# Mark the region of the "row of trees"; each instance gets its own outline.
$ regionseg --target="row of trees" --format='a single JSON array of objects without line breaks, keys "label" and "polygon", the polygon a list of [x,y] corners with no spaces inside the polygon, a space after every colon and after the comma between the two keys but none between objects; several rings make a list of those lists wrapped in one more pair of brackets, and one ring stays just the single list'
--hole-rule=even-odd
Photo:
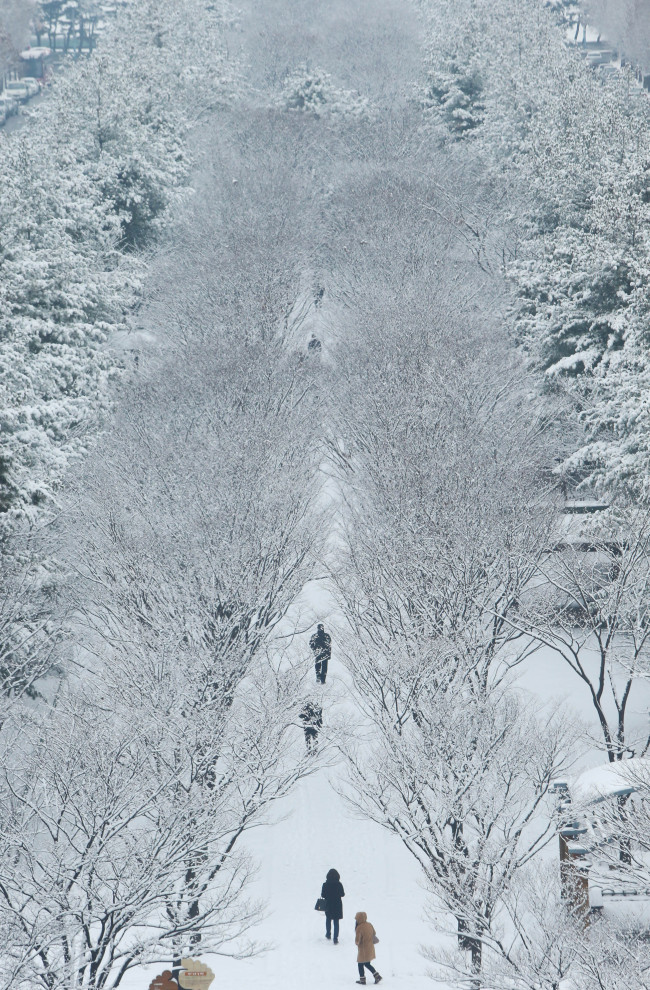
[{"label": "row of trees", "polygon": [[33,29],[39,46],[45,42],[53,50],[60,49],[65,54],[75,49],[80,55],[86,47],[88,53],[92,51],[95,41],[95,33],[103,12],[95,0],[48,0],[39,3],[33,18]]},{"label": "row of trees", "polygon": [[[0,876],[1,983],[10,988],[114,988],[133,966],[214,950],[244,955],[256,947],[250,932],[263,910],[246,889],[255,868],[237,844],[245,830],[264,821],[275,802],[317,764],[306,757],[299,727],[304,663],[275,634],[291,632],[288,615],[321,554],[326,529],[314,504],[318,489],[320,400],[311,365],[296,358],[293,338],[305,308],[303,274],[308,266],[302,237],[313,219],[313,178],[304,156],[293,153],[310,121],[266,107],[243,124],[226,109],[205,129],[204,166],[185,205],[176,207],[174,245],[162,245],[150,270],[146,324],[156,326],[156,339],[122,378],[108,434],[96,438],[73,482],[68,477],[62,514],[27,545],[16,534],[5,545],[15,565],[2,602],[3,707],[0,728],[1,853]],[[51,577],[44,566],[22,566],[21,560],[53,560]],[[165,189],[161,178],[146,172],[156,188]]]},{"label": "row of trees", "polygon": [[[0,429],[4,438],[0,467],[0,515],[3,533],[8,533],[19,519],[36,520],[56,506],[56,492],[70,459],[86,449],[107,400],[108,387],[117,374],[118,357],[105,346],[138,301],[143,271],[141,249],[159,234],[186,183],[189,165],[188,136],[197,116],[234,95],[234,68],[224,55],[223,28],[229,12],[223,4],[205,5],[199,0],[161,5],[142,0],[121,9],[103,35],[100,53],[65,66],[26,127],[0,138],[3,181],[0,195],[2,312],[0,359]],[[193,51],[199,23],[203,41],[199,51]]]},{"label": "row of trees", "polygon": [[[10,930],[4,942],[5,985],[114,987],[130,967],[152,959],[167,960],[201,941],[202,950],[221,949],[236,940],[236,952],[248,952],[250,929],[261,909],[243,896],[252,867],[234,848],[244,829],[260,822],[269,806],[312,767],[290,737],[297,720],[301,666],[267,653],[269,639],[308,577],[318,537],[307,515],[313,484],[303,445],[309,442],[302,382],[288,380],[274,344],[250,346],[244,361],[233,338],[202,345],[196,338],[172,349],[155,373],[138,383],[137,393],[123,397],[123,411],[111,437],[88,462],[78,503],[63,526],[67,539],[69,628],[59,647],[67,677],[49,689],[42,682],[36,703],[8,702],[2,728],[3,847],[0,914]],[[213,390],[214,380],[229,386]]]},{"label": "row of trees", "polygon": [[[133,4],[91,59],[76,62],[57,82],[48,112],[60,127],[55,148],[66,149],[69,172],[44,175],[41,212],[28,237],[45,266],[29,324],[34,334],[49,326],[51,334],[23,351],[39,360],[38,379],[57,409],[59,433],[9,432],[4,580],[0,611],[2,851],[0,857],[0,929],[3,933],[2,984],[12,989],[39,986],[49,990],[117,987],[131,967],[209,950],[246,955],[256,947],[250,932],[264,908],[250,900],[248,884],[255,867],[239,848],[241,834],[264,821],[276,801],[317,764],[300,743],[302,659],[281,646],[293,606],[321,556],[328,529],[318,508],[322,396],[311,364],[296,352],[298,333],[313,302],[309,239],[318,219],[320,185],[308,154],[317,116],[293,111],[297,77],[280,100],[252,111],[244,124],[227,104],[233,88],[221,56],[204,32],[201,56],[213,64],[180,64],[193,48],[194,13],[223,25],[222,7],[180,2],[167,7]],[[174,243],[161,239],[147,273],[147,304],[138,315],[153,337],[116,383],[110,342],[141,294],[142,250],[164,231],[174,206]],[[219,102],[223,110],[193,136],[200,167],[190,196],[182,196],[189,166],[187,143],[190,124]],[[339,117],[355,116],[362,101],[326,81],[326,107]],[[19,200],[11,187],[5,201],[15,219],[11,261],[21,259]],[[54,360],[75,399],[73,430],[60,419],[74,411],[55,391]],[[48,475],[48,487],[30,508],[24,490]],[[110,432],[98,433],[99,407],[111,398]],[[62,197],[58,227],[47,213],[56,183]],[[13,392],[16,418],[28,414],[24,392]],[[48,448],[27,460],[18,443]],[[36,140],[30,128],[7,154]],[[96,377],[81,397],[82,373]],[[16,373],[23,369],[15,333]],[[24,518],[49,525],[20,528]],[[73,181],[77,199],[65,195]]]},{"label": "row of trees", "polygon": [[648,100],[636,86],[631,69],[606,78],[588,66],[564,40],[564,27],[536,0],[492,5],[489,11],[479,3],[468,0],[462,3],[421,4],[429,23],[431,69],[423,100],[442,137],[460,142],[459,155],[472,146],[480,167],[487,201],[501,206],[492,218],[494,238],[519,300],[514,312],[516,338],[545,375],[549,387],[568,389],[576,401],[576,416],[586,429],[585,439],[569,462],[597,483],[613,487],[624,483],[637,495],[645,491],[648,461],[645,404],[647,359],[644,330],[647,319],[648,275],[647,219]]},{"label": "row of trees", "polygon": [[[600,523],[591,522],[580,536],[561,525],[562,499],[548,466],[571,438],[566,408],[555,396],[545,404],[521,362],[513,356],[501,317],[505,304],[488,252],[469,231],[472,216],[461,170],[444,188],[432,187],[429,170],[442,175],[447,155],[423,141],[416,117],[409,125],[377,124],[363,149],[381,159],[382,169],[359,170],[353,198],[363,209],[349,211],[350,186],[330,203],[328,245],[337,263],[335,290],[355,335],[339,344],[330,384],[332,429],[328,447],[341,492],[340,533],[333,570],[350,645],[342,648],[354,683],[361,728],[340,740],[348,778],[340,789],[354,808],[395,834],[418,863],[433,897],[435,925],[451,936],[448,951],[437,946],[428,952],[438,978],[462,985],[556,990],[569,976],[580,989],[592,986],[596,971],[602,988],[643,987],[648,953],[636,931],[597,924],[586,932],[578,898],[562,900],[555,854],[558,827],[552,784],[567,773],[588,741],[615,763],[648,750],[648,724],[638,716],[649,666],[650,538],[648,515],[632,505],[620,505]],[[594,716],[585,727],[567,713],[529,701],[516,675],[538,663],[541,649],[563,660],[568,682]],[[465,211],[450,235],[450,204],[464,202]],[[635,816],[629,830],[648,828],[644,818]]]}]

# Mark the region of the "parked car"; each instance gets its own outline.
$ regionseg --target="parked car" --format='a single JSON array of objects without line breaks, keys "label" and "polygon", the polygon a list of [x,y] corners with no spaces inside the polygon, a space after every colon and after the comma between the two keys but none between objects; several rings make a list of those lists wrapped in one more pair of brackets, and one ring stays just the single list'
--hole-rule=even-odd
[{"label": "parked car", "polygon": [[18,103],[16,99],[7,92],[5,91],[0,94],[0,103],[5,113],[5,119],[10,116],[15,115],[18,111]]},{"label": "parked car", "polygon": [[612,62],[614,55],[613,50],[605,49],[595,49],[587,53],[586,58],[587,64],[594,66],[603,65]]},{"label": "parked car", "polygon": [[11,96],[21,102],[26,102],[30,97],[29,87],[21,80],[9,80],[5,85],[4,92],[7,92]]},{"label": "parked car", "polygon": [[40,93],[41,87],[39,82],[36,78],[28,76],[23,76],[19,81],[26,85],[28,89],[30,97],[38,95]]}]

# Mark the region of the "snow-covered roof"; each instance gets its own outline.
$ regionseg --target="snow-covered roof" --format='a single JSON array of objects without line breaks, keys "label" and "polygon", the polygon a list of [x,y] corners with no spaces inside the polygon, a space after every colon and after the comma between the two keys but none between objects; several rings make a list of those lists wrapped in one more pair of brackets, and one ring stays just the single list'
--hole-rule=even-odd
[{"label": "snow-covered roof", "polygon": [[625,895],[602,891],[600,898],[594,888],[590,888],[590,904],[602,908],[607,918],[627,925],[632,924],[636,927],[650,928],[650,903],[645,896]]},{"label": "snow-covered roof", "polygon": [[574,804],[592,804],[612,797],[625,795],[645,787],[650,787],[650,760],[640,757],[613,763],[608,763],[581,773],[570,782],[571,799]]},{"label": "snow-covered roof", "polygon": [[593,497],[586,497],[581,499],[575,498],[570,498],[566,499],[563,509],[564,514],[584,514],[602,511],[608,508],[608,504],[600,500]]}]

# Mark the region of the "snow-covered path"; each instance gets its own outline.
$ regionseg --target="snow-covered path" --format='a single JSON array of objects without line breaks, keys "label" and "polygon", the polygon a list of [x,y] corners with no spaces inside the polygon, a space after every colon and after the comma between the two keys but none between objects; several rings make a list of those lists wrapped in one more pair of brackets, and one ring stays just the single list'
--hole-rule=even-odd
[{"label": "snow-covered path", "polygon": [[[376,964],[383,977],[395,988],[430,986],[418,948],[429,936],[422,918],[425,894],[419,887],[418,870],[398,841],[375,824],[352,819],[328,780],[332,771],[322,770],[312,778],[302,782],[292,798],[292,816],[272,827],[261,829],[249,837],[248,847],[262,865],[256,891],[269,903],[269,914],[259,929],[259,938],[273,943],[273,948],[262,957],[246,961],[214,960],[215,983],[249,990],[261,983],[274,990],[302,986],[306,980],[314,990],[350,986],[356,979],[356,950],[354,946],[354,913],[365,909],[380,935]],[[346,893],[339,946],[324,939],[324,918],[313,909],[327,870],[333,866],[340,871]]]},{"label": "snow-covered path", "polygon": [[[308,983],[315,990],[354,985],[357,975],[353,914],[365,910],[380,936],[376,965],[389,987],[418,989],[431,986],[419,948],[431,939],[431,927],[424,921],[425,892],[421,886],[419,869],[399,841],[376,824],[353,817],[332,784],[342,767],[330,764],[302,782],[277,810],[277,823],[251,830],[240,845],[259,865],[258,877],[248,893],[268,905],[266,918],[250,935],[269,948],[253,958],[243,960],[198,953],[212,968],[216,977],[212,988],[233,987],[248,990],[261,985],[276,990],[292,990]],[[330,73],[336,84],[368,96],[376,108],[394,108],[410,96],[419,67],[420,33],[414,8],[400,0],[361,0],[353,5],[337,0],[270,0],[262,6],[255,0],[243,0],[241,28],[231,37],[249,68],[253,102],[277,92],[284,75],[303,63]],[[338,868],[346,891],[339,946],[324,938],[324,917],[313,910],[328,868]],[[319,618],[337,625],[324,585],[314,585],[307,589],[300,624]],[[328,701],[337,698],[345,711],[345,673],[336,659],[336,645],[327,685]],[[133,970],[121,984],[128,990],[146,990],[152,978],[165,967],[160,965]],[[312,149],[315,164],[322,161],[318,146]],[[322,340],[327,354],[327,327]]]},{"label": "snow-covered path", "polygon": [[[426,894],[421,885],[419,870],[398,840],[374,823],[354,818],[332,785],[341,768],[330,765],[303,781],[278,809],[276,824],[252,830],[241,845],[259,865],[258,877],[248,893],[267,904],[266,918],[250,935],[269,948],[251,959],[239,960],[202,953],[199,957],[210,965],[216,977],[211,990],[226,988],[253,990],[261,985],[272,990],[296,990],[308,983],[313,990],[332,990],[352,986],[357,978],[353,915],[359,910],[366,910],[379,935],[376,966],[388,985],[396,990],[424,990],[432,985],[418,948],[431,940],[431,928],[424,919]],[[313,909],[328,868],[339,869],[346,893],[338,947],[324,938],[324,918]],[[146,990],[154,976],[163,971],[161,965],[133,970],[122,984],[127,990]],[[344,678],[335,661],[327,685],[328,693],[339,694]]]}]

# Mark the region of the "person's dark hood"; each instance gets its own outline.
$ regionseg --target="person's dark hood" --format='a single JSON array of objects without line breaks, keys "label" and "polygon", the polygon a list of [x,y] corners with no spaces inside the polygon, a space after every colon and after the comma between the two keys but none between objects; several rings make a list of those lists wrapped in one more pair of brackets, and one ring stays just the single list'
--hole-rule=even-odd
[{"label": "person's dark hood", "polygon": [[340,881],[340,875],[337,870],[332,868],[328,872],[326,876],[326,881]]}]

